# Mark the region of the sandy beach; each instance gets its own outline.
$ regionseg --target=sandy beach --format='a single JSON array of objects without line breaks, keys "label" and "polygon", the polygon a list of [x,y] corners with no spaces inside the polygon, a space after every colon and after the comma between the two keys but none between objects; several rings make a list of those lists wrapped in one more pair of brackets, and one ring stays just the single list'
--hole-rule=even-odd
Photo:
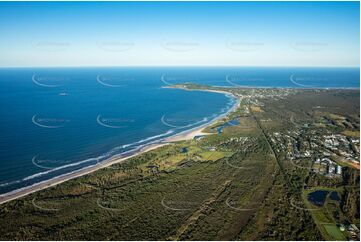
[{"label": "sandy beach", "polygon": [[153,144],[146,147],[137,152],[131,153],[120,158],[113,158],[93,166],[78,170],[72,173],[65,174],[61,176],[45,181],[11,192],[0,195],[0,204],[2,204],[10,201],[27,195],[36,192],[62,183],[67,181],[93,172],[106,167],[113,165],[113,164],[122,162],[126,160],[144,153],[157,148],[167,145],[167,143],[162,144]]},{"label": "sandy beach", "polygon": [[236,96],[229,92],[224,91],[212,90],[206,90],[188,89],[180,87],[171,87],[167,86],[162,88],[174,88],[181,89],[187,91],[198,91],[211,92],[218,93],[226,95],[229,95],[236,99],[238,99],[235,105],[224,114],[217,117],[209,122],[195,128],[187,130],[175,135],[165,138],[164,142],[175,142],[184,140],[188,140],[192,139],[196,136],[206,135],[210,135],[213,133],[209,133],[203,132],[204,129],[213,125],[223,118],[225,118],[230,113],[236,110],[239,106],[239,100]]},{"label": "sandy beach", "polygon": [[[177,141],[190,140],[199,135],[210,135],[211,133],[202,132],[205,128],[213,125],[221,119],[226,117],[230,113],[237,109],[239,105],[239,100],[237,100],[236,104],[226,113],[215,118],[209,122],[200,126],[187,130],[175,135],[162,139],[155,143],[147,145],[141,148],[131,151],[125,153],[118,156],[114,158],[111,158],[103,162],[93,166],[88,167],[66,174],[41,182],[35,184],[31,186],[26,187],[7,193],[0,195],[0,204],[1,204],[23,197],[27,195],[47,188],[52,187],[72,179],[86,175],[98,170],[126,160],[147,152],[172,143]],[[191,90],[183,88],[184,90],[191,91],[201,91],[221,93],[223,94],[230,95],[236,98],[233,94],[224,91],[206,90]]]}]

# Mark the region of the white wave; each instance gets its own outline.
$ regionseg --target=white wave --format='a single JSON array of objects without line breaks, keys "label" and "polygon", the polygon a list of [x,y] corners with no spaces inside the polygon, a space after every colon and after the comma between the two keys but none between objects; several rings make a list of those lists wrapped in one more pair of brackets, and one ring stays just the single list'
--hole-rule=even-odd
[{"label": "white wave", "polygon": [[[79,169],[59,175],[43,181],[38,182],[28,186],[17,189],[14,190],[3,194],[0,194],[0,197],[3,197],[19,192],[41,184],[46,183],[52,180],[60,178],[83,170],[86,169],[93,167],[99,164],[98,161],[96,164],[84,167],[80,169]],[[12,185],[13,184],[22,182],[39,176],[45,174],[49,173],[51,171],[46,171],[29,176],[23,179],[12,182],[4,183],[5,184],[0,184],[0,186]],[[160,141],[161,140],[156,140],[149,142],[150,143],[140,145],[133,149],[122,153],[123,154],[118,154],[110,157],[108,158],[111,159],[115,158],[120,155],[132,152],[139,150],[148,145],[156,143]],[[154,136],[147,138],[147,139],[166,135],[167,134],[172,133],[169,131],[163,134]],[[92,159],[87,159],[87,161],[96,159],[98,158],[90,158]],[[82,162],[77,162],[77,164],[81,163]],[[82,161],[83,162],[86,160]]]},{"label": "white wave", "polygon": [[161,118],[161,122],[165,125],[171,127],[171,128],[180,129],[191,127],[200,123],[208,121],[209,117],[206,117],[199,121],[192,123],[182,126],[179,126],[168,123],[165,118],[165,116],[164,114]]},{"label": "white wave", "polygon": [[119,147],[113,148],[115,149],[131,147],[131,146],[145,142],[149,140],[150,140],[161,137],[168,135],[175,132],[173,131],[175,130],[170,130],[166,132],[161,134],[149,137],[146,138],[135,142],[123,145]]},{"label": "white wave", "polygon": [[[19,182],[30,180],[53,172],[58,171],[62,169],[72,167],[86,163],[92,161],[96,161],[98,164],[100,160],[104,158],[110,158],[115,151],[120,149],[123,148],[129,147],[134,145],[143,143],[150,140],[165,136],[175,132],[172,130],[167,131],[167,132],[157,135],[146,138],[139,141],[118,147],[114,148],[108,152],[104,153],[104,154],[97,157],[90,158],[73,163],[58,167],[42,172],[34,174],[24,178],[23,179],[16,182],[17,183],[21,183]],[[5,185],[1,184],[3,186],[8,186],[9,184]],[[148,144],[143,145],[144,146]],[[15,182],[12,183],[15,184]],[[130,150],[133,151],[135,150]]]},{"label": "white wave", "polygon": [[[38,183],[35,183],[29,186],[14,190],[10,192],[4,194],[0,194],[0,197],[8,195],[23,190],[27,188],[32,187],[38,184],[44,183],[53,179],[59,178],[82,170],[88,168],[92,167],[98,164],[100,159],[107,158],[106,160],[114,158],[123,154],[133,152],[154,143],[161,142],[163,139],[156,140],[143,144],[142,143],[158,138],[171,134],[175,132],[174,130],[168,130],[167,132],[157,135],[152,136],[129,144],[124,145],[114,148],[110,151],[100,156],[93,158],[86,159],[75,163],[69,164],[62,166],[46,171],[31,175],[20,180],[0,184],[0,187],[8,186],[39,177],[50,173],[56,171],[66,168],[79,165],[91,161],[97,161],[97,163],[93,165],[87,166],[83,168],[72,171],[49,179]],[[183,131],[174,135],[178,135],[187,132],[206,126],[219,118],[225,117],[229,113],[234,110],[235,110],[239,102],[239,99],[227,112],[220,115],[214,114],[209,119],[208,117],[204,118],[204,122],[210,121],[201,125],[188,130]],[[126,148],[137,144],[141,144],[133,149],[128,151],[123,152],[120,154],[111,155],[115,152],[114,151],[118,150],[122,148]],[[233,95],[229,97],[233,99]]]},{"label": "white wave", "polygon": [[307,85],[299,83],[294,79],[295,74],[292,74],[289,79],[292,83],[299,86],[308,88],[315,87],[317,86],[314,85]]},{"label": "white wave", "polygon": [[2,183],[1,182],[0,187],[3,187],[15,184],[19,183],[23,180],[17,180],[15,181],[8,182]]},{"label": "white wave", "polygon": [[139,144],[153,139],[161,137],[168,135],[175,132],[173,131],[175,130],[170,130],[166,132],[165,133],[149,137],[136,142],[133,144]]},{"label": "white wave", "polygon": [[[84,167],[84,168],[67,173],[56,176],[47,180],[42,181],[37,183],[32,184],[32,185],[20,188],[3,194],[0,194],[0,197],[4,197],[21,191],[25,190],[38,185],[41,184],[46,183],[54,179],[60,178],[77,172],[81,171],[81,170],[95,166],[96,165],[92,165],[90,166]],[[23,180],[18,180],[20,181],[24,180],[22,179]]]}]

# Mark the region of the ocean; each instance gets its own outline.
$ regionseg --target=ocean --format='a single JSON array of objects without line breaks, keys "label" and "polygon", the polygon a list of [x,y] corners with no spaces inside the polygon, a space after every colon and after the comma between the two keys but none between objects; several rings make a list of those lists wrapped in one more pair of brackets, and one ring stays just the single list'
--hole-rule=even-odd
[{"label": "ocean", "polygon": [[185,67],[174,68],[167,67],[96,68],[0,68],[0,104],[1,108],[0,127],[0,194],[5,193],[102,162],[111,157],[124,153],[183,131],[206,123],[228,111],[237,102],[233,97],[217,93],[190,91],[168,88],[162,88],[168,85],[188,82],[218,86],[313,88],[359,88],[360,84],[359,68],[287,68]]}]

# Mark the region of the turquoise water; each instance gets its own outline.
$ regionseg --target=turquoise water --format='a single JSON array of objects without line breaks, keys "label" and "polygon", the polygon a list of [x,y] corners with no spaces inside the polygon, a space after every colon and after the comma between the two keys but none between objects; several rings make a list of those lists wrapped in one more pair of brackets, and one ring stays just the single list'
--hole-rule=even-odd
[{"label": "turquoise water", "polygon": [[118,154],[131,151],[151,142],[157,142],[161,139],[208,122],[230,109],[236,101],[222,94],[174,89],[162,87],[172,84],[188,82],[211,85],[226,86],[291,87],[297,88],[314,87],[359,87],[359,69],[269,68],[22,68],[1,68],[0,73],[0,104],[1,108],[0,129],[0,194],[4,193],[89,166],[94,165]]}]

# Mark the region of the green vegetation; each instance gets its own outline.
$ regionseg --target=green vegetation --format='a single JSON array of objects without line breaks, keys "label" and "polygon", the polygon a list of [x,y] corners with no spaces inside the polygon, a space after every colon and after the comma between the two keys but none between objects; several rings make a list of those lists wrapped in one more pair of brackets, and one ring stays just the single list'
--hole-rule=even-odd
[{"label": "green vegetation", "polygon": [[[175,86],[190,89],[208,89],[229,91],[236,95],[249,95],[249,99],[243,98],[238,109],[227,117],[205,130],[213,133],[198,140],[176,142],[84,176],[7,203],[0,205],[0,240],[7,240],[342,240],[356,238],[347,231],[341,232],[339,228],[340,224],[359,224],[359,171],[351,166],[343,167],[341,176],[326,176],[317,170],[313,162],[318,157],[316,153],[291,161],[289,151],[296,146],[301,155],[306,151],[310,132],[314,135],[341,133],[351,136],[359,127],[359,121],[357,96],[350,90],[326,90],[250,89],[209,87],[189,84]],[[307,200],[310,193],[319,190],[338,192],[339,200],[334,200],[328,195],[324,204],[320,207]],[[231,120],[237,120],[238,124],[228,125]],[[297,137],[291,140],[292,132],[297,132]],[[317,107],[322,105],[322,113]],[[216,131],[222,126],[221,132]]]},{"label": "green vegetation", "polygon": [[335,225],[330,225],[326,224],[324,225],[323,225],[327,233],[331,236],[332,240],[337,240],[344,241],[346,240],[345,236],[341,233],[339,228]]}]

